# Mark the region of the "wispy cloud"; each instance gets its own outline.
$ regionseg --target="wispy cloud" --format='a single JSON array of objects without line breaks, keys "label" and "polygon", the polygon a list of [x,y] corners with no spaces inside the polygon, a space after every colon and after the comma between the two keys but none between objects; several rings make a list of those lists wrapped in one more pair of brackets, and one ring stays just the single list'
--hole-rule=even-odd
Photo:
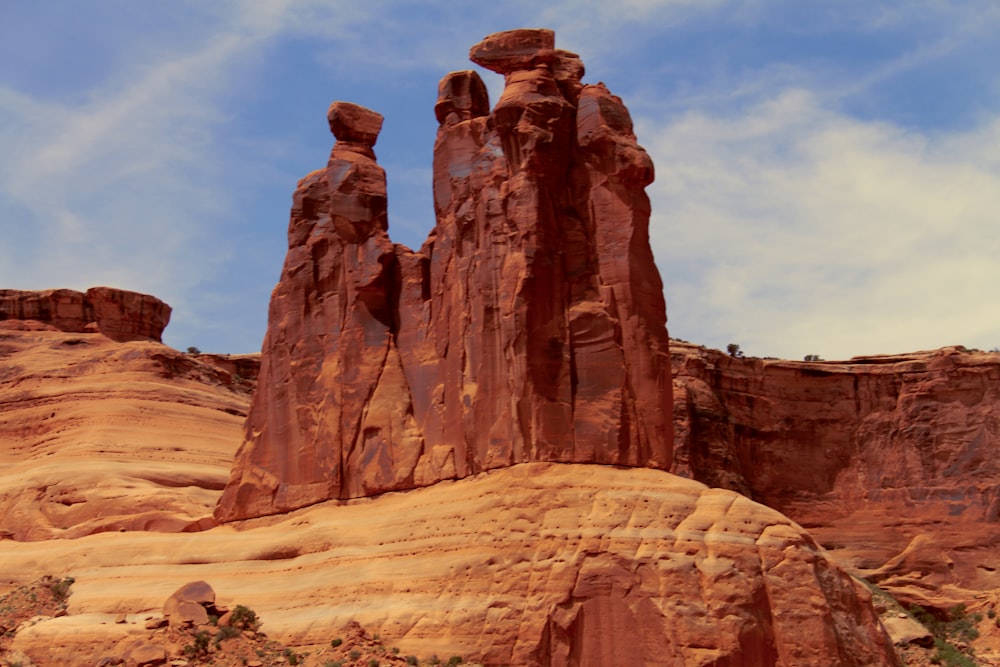
[{"label": "wispy cloud", "polygon": [[149,43],[123,42],[118,62],[96,86],[67,100],[52,101],[8,87],[0,87],[0,112],[5,130],[0,134],[5,160],[0,169],[0,185],[6,208],[16,212],[18,220],[4,220],[5,225],[30,224],[39,243],[0,247],[0,285],[34,288],[57,286],[84,288],[94,284],[111,284],[152,293],[177,305],[189,325],[205,325],[191,309],[193,294],[233,259],[233,246],[220,242],[241,210],[239,186],[230,176],[241,169],[218,142],[219,129],[231,118],[225,103],[245,78],[244,65],[267,50],[269,40],[301,19],[286,1],[214,8],[218,14],[188,8],[197,27],[180,18],[179,32],[162,31]]},{"label": "wispy cloud", "polygon": [[970,145],[994,146],[1000,118],[963,133],[928,136],[881,122],[864,122],[821,107],[812,93],[792,89],[734,116],[724,117],[692,112],[661,127],[644,120],[641,130],[659,168],[653,187],[655,252],[665,276],[673,333],[682,337],[698,331],[698,340],[719,347],[735,341],[754,354],[797,357],[816,352],[828,358],[962,344],[990,347],[1000,342],[1000,292],[994,289],[1000,235],[995,231],[1000,212],[1000,178],[995,149],[966,150]]},{"label": "wispy cloud", "polygon": [[[431,223],[429,167],[435,83],[447,70],[468,68],[467,48],[490,32],[523,26],[554,27],[559,45],[581,52],[594,80],[604,78],[631,108],[657,164],[655,236],[674,333],[720,346],[732,340],[759,354],[831,356],[957,342],[990,346],[1000,343],[987,318],[970,316],[995,302],[987,289],[997,238],[984,221],[997,214],[1000,80],[990,71],[1000,11],[992,0],[961,3],[841,0],[808,4],[789,0],[629,0],[623,3],[518,0],[482,6],[446,2],[284,0],[152,3],[106,0],[17,10],[31,25],[19,30],[0,19],[0,37],[23,33],[42,62],[32,71],[9,68],[0,77],[0,218],[7,243],[0,244],[0,286],[31,288],[111,284],[156,294],[176,307],[167,342],[230,351],[252,351],[263,333],[268,294],[280,269],[290,193],[298,176],[323,163],[331,141],[321,116],[334,97],[369,104],[388,115],[377,150],[388,171],[393,238],[418,246]],[[978,97],[948,100],[958,119],[933,128],[902,122],[887,111],[902,80],[941,64]],[[486,74],[495,100],[501,77]],[[927,325],[930,308],[945,315]]]}]

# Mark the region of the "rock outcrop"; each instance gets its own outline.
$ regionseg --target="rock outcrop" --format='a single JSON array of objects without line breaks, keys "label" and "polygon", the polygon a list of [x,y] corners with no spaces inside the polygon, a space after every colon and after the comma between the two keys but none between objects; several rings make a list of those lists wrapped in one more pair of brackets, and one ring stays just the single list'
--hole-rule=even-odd
[{"label": "rock outcrop", "polygon": [[161,341],[162,332],[168,324],[171,312],[170,306],[153,296],[109,287],[93,287],[84,293],[67,289],[59,289],[39,291],[0,290],[0,329],[47,329],[75,333],[101,333],[115,341],[146,340]]},{"label": "rock outcrop", "polygon": [[220,595],[215,604],[245,604],[257,613],[268,636],[292,646],[314,647],[323,665],[322,649],[353,619],[380,636],[384,645],[398,647],[403,655],[458,655],[488,665],[658,665],[674,667],[721,665],[855,666],[899,664],[873,610],[868,589],[837,566],[801,528],[778,513],[729,491],[716,489],[657,470],[588,465],[529,463],[405,493],[309,507],[288,515],[222,526],[184,536],[155,533],[107,534],[43,544],[0,541],[4,575],[29,580],[46,567],[78,574],[66,616],[39,623],[15,636],[12,646],[42,664],[89,665],[123,639],[123,627],[112,622],[124,611],[137,620],[159,612],[165,598],[187,581],[205,578]]},{"label": "rock outcrop", "polygon": [[256,355],[226,357],[184,354],[154,341],[115,342],[104,336],[62,332],[57,330],[0,330],[0,539],[37,540],[78,537],[96,532],[126,530],[185,530],[212,523],[210,515],[228,478],[250,402]]},{"label": "rock outcrop", "polygon": [[643,190],[653,179],[652,162],[635,140],[628,111],[603,85],[582,84],[583,66],[577,55],[555,49],[551,30],[517,30],[490,36],[471,50],[471,60],[505,76],[506,88],[491,113],[484,84],[473,70],[450,73],[441,82],[435,112],[440,124],[434,152],[434,199],[437,224],[419,253],[389,242],[384,178],[373,152],[382,116],[356,105],[336,101],[327,115],[336,140],[327,167],[306,176],[296,189],[289,227],[289,247],[280,281],[272,295],[259,384],[231,479],[215,514],[224,521],[278,513],[330,499],[344,499],[421,486],[527,461],[587,462],[665,468],[672,462],[671,385],[662,286],[648,242],[649,201]]},{"label": "rock outcrop", "polygon": [[905,601],[943,609],[970,599],[976,592],[1000,588],[1000,571],[994,554],[1000,546],[1000,360],[1000,355],[952,348],[901,355],[856,358],[845,362],[799,362],[730,357],[720,352],[673,341],[672,346],[675,379],[676,471],[716,486],[737,490],[788,515],[806,527],[845,564],[861,570]]}]

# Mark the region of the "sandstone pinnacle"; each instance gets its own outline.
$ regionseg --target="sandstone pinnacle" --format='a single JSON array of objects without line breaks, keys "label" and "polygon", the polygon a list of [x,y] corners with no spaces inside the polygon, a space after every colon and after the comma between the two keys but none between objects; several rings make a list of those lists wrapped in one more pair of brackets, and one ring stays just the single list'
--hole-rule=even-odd
[{"label": "sandstone pinnacle", "polygon": [[293,198],[286,263],[272,298],[259,383],[231,478],[215,513],[222,521],[278,513],[330,499],[346,499],[417,487],[528,461],[578,462],[669,468],[672,448],[670,370],[662,284],[648,243],[649,201],[643,189],[653,178],[652,161],[635,140],[627,110],[603,85],[582,84],[583,64],[575,53],[555,50],[552,30],[516,30],[489,36],[472,49],[472,60],[505,75],[505,89],[491,112],[485,85],[473,70],[456,71],[443,77],[434,111],[440,124],[434,150],[434,205],[437,223],[419,252],[391,243],[387,229],[385,175],[370,149],[382,120],[377,113],[343,102],[334,103],[328,118],[337,140],[326,168],[301,180]]}]

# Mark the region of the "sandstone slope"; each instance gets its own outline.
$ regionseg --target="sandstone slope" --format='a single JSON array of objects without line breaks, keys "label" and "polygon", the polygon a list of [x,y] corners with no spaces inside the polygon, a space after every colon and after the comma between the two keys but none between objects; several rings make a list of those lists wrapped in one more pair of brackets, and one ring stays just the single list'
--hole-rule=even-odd
[{"label": "sandstone slope", "polygon": [[19,633],[14,646],[41,664],[90,665],[130,634],[130,625],[112,623],[117,614],[158,613],[166,597],[187,581],[208,580],[226,607],[238,602],[252,607],[265,621],[264,631],[292,645],[327,643],[351,620],[358,621],[406,654],[462,654],[495,665],[789,665],[898,665],[872,609],[867,590],[834,564],[803,530],[776,512],[728,491],[715,489],[656,470],[534,462],[424,489],[337,504],[333,502],[275,517],[188,534],[116,533],[43,543],[0,542],[0,556],[8,575],[30,580],[49,570],[76,578],[67,616],[43,621]]},{"label": "sandstone slope", "polygon": [[117,342],[100,333],[70,333],[54,331],[38,320],[7,320],[8,327],[0,330],[0,535],[26,541],[78,536],[105,530],[183,530],[208,520],[226,481],[249,402],[257,360],[186,355],[151,340]]}]

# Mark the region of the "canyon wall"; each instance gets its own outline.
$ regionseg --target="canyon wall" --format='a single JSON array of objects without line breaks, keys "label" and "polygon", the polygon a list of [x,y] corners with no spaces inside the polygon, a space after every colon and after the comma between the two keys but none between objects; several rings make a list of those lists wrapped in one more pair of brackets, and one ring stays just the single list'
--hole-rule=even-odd
[{"label": "canyon wall", "polygon": [[215,516],[227,520],[278,513],[330,499],[343,499],[417,487],[527,461],[587,462],[668,469],[672,458],[671,383],[662,286],[648,242],[649,201],[643,189],[653,180],[652,162],[635,140],[628,111],[603,85],[582,84],[583,66],[577,55],[555,49],[551,30],[517,30],[490,36],[472,48],[471,60],[505,76],[506,88],[491,112],[484,83],[474,71],[452,72],[441,81],[435,112],[440,125],[434,151],[434,199],[437,224],[418,253],[389,241],[384,175],[373,152],[383,117],[357,105],[335,101],[327,116],[336,141],[328,165],[301,180],[294,196],[285,264],[271,301],[259,383],[239,455]]},{"label": "canyon wall", "polygon": [[859,569],[911,602],[943,608],[972,597],[974,592],[1000,587],[1000,574],[993,554],[1000,545],[1000,372],[1000,355],[952,347],[930,352],[857,358],[843,362],[802,362],[731,357],[718,351],[672,341],[677,454],[674,471],[716,486],[733,489],[778,510],[802,524],[843,563]]}]

